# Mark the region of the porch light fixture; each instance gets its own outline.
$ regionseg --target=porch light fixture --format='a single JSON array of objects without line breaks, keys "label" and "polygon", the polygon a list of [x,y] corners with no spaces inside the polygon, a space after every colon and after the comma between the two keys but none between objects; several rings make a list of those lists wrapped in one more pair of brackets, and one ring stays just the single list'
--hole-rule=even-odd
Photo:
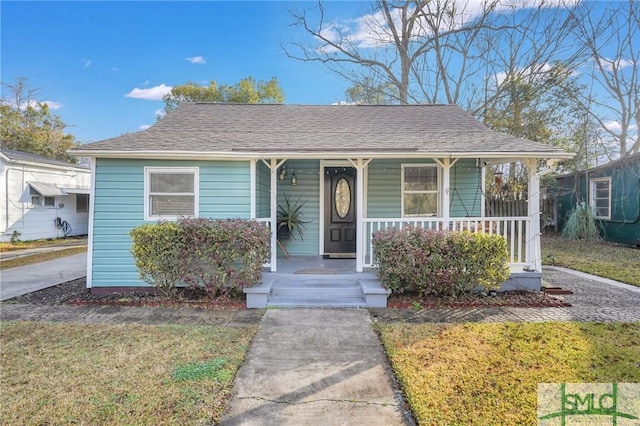
[{"label": "porch light fixture", "polygon": [[278,179],[281,181],[285,180],[286,178],[286,171],[285,167],[282,167],[280,171]]},{"label": "porch light fixture", "polygon": [[297,184],[297,178],[292,168],[292,172],[290,184],[292,186],[296,186]]},{"label": "porch light fixture", "polygon": [[501,186],[502,181],[503,173],[502,171],[496,171],[494,174],[494,180],[496,185]]}]

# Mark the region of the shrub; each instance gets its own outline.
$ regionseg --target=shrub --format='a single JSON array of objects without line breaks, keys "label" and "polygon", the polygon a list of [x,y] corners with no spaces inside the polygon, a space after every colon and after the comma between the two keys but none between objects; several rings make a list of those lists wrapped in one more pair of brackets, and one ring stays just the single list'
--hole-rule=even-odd
[{"label": "shrub", "polygon": [[183,233],[184,242],[183,251],[180,256],[183,273],[182,279],[186,285],[202,288],[212,297],[222,296],[231,292],[256,283],[260,281],[262,272],[262,266],[269,257],[269,249],[270,231],[256,222],[237,219],[217,220],[195,218],[178,220],[178,225]]},{"label": "shrub", "polygon": [[479,285],[488,290],[497,288],[509,277],[508,257],[505,239],[500,236],[463,232],[439,231],[420,228],[409,227],[401,230],[392,228],[376,232],[373,236],[374,252],[379,264],[379,275],[385,286],[395,292],[415,291],[422,295],[430,294],[455,297],[465,292],[469,292]]},{"label": "shrub", "polygon": [[154,224],[145,224],[134,229],[130,232],[133,242],[131,251],[142,280],[157,288],[162,295],[168,297],[174,297],[177,285],[196,287],[204,289],[210,297],[217,297],[256,283],[261,279],[262,267],[269,255],[270,231],[256,222],[237,219],[229,220],[214,220],[198,218],[182,218],[175,223],[163,221]]},{"label": "shrub", "polygon": [[593,209],[584,203],[578,203],[574,209],[572,209],[566,222],[563,227],[561,235],[564,239],[573,240],[596,241],[601,239],[598,223],[596,221]]},{"label": "shrub", "polygon": [[130,231],[130,235],[133,241],[131,251],[138,269],[140,279],[156,288],[163,297],[170,297],[174,295],[177,284],[182,274],[179,261],[183,243],[177,223],[161,221],[155,224],[145,224],[137,227]]}]

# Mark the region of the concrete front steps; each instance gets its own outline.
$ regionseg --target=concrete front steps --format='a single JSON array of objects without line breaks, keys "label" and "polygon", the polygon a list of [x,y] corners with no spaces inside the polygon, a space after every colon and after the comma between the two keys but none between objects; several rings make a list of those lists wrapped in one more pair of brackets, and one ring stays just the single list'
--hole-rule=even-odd
[{"label": "concrete front steps", "polygon": [[386,307],[387,297],[390,292],[382,287],[377,279],[366,276],[360,276],[356,274],[340,275],[312,275],[278,274],[274,277],[266,277],[260,285],[244,289],[247,299],[247,308],[286,307]]}]

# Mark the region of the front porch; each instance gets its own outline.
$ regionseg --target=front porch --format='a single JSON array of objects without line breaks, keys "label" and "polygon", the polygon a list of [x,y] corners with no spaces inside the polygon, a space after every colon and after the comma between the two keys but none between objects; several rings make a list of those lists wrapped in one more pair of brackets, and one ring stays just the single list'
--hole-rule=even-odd
[{"label": "front porch", "polygon": [[[356,259],[325,259],[321,256],[291,256],[277,259],[279,267],[277,272],[264,271],[262,284],[244,289],[248,308],[287,307],[386,307],[390,291],[384,289],[374,268],[368,268],[362,272],[355,272]],[[542,273],[525,270],[520,266],[511,264],[511,277],[502,284],[501,291],[514,290],[540,291]]]}]

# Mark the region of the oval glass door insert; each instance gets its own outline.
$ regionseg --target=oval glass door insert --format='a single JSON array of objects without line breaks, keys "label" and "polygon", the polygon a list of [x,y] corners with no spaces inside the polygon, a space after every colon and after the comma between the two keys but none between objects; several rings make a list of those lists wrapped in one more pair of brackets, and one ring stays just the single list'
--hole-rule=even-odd
[{"label": "oval glass door insert", "polygon": [[351,192],[349,184],[346,178],[342,177],[338,181],[336,185],[334,197],[335,203],[335,208],[338,215],[341,219],[346,218],[349,213],[350,209],[351,201]]}]

